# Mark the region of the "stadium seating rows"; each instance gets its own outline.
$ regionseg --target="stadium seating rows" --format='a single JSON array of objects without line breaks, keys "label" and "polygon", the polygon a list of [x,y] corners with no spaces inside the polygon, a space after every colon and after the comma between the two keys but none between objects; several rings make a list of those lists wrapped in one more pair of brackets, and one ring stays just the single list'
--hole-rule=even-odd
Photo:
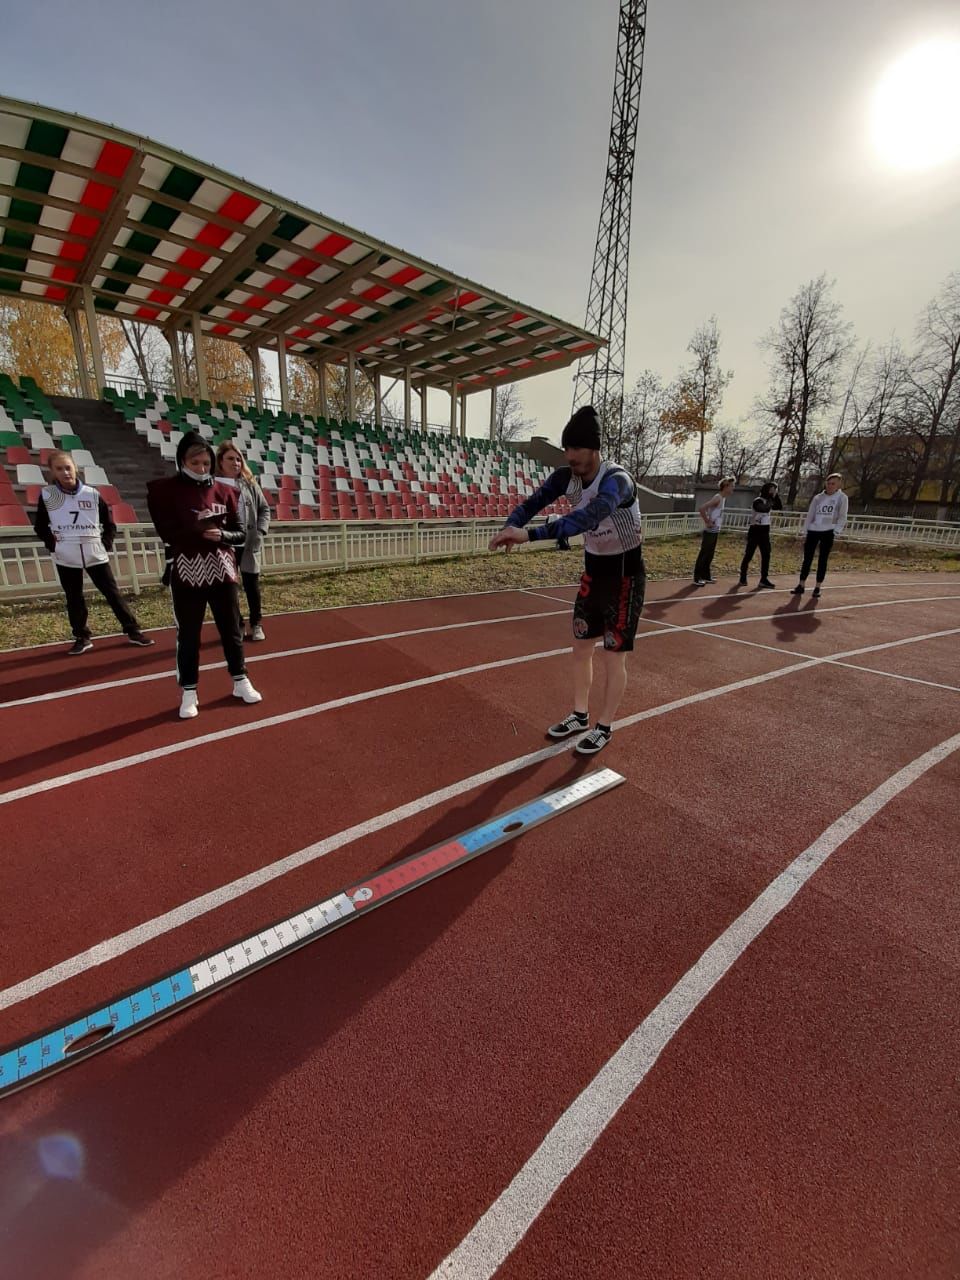
[{"label": "stadium seating rows", "polygon": [[[544,480],[549,469],[532,460],[501,449],[487,440],[461,439],[382,426],[249,409],[244,407],[125,393],[124,398],[105,389],[105,395],[139,434],[165,458],[173,459],[184,430],[197,430],[215,447],[224,441],[234,441],[246,456],[278,520],[502,517]],[[549,514],[569,509],[565,501],[547,510]]]},{"label": "stadium seating rows", "polygon": [[[233,440],[244,453],[262,487],[276,520],[502,518],[545,479],[549,469],[529,458],[501,449],[488,440],[462,439],[381,426],[274,412],[187,398],[178,400],[104,388],[103,397],[159,454],[172,463],[184,431],[197,430],[214,446]],[[0,468],[0,527],[28,525],[46,476],[45,467],[53,448],[70,449],[84,480],[101,491],[117,524],[136,523],[137,517],[66,421],[58,419],[52,405],[33,379],[22,377],[18,386],[8,375],[0,373],[0,454],[7,468]],[[562,513],[570,507],[563,499],[545,514]]]}]

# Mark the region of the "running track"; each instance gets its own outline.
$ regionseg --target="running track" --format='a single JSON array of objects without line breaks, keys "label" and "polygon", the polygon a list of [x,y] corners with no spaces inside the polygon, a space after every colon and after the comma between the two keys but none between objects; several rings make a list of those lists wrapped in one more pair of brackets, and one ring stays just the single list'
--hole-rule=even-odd
[{"label": "running track", "polygon": [[[515,591],[278,616],[249,656],[264,702],[249,709],[231,698],[222,668],[201,676],[201,717],[177,721],[170,631],[146,654],[108,638],[78,662],[55,646],[0,654],[0,824],[0,1045],[11,1044],[601,764],[625,774],[626,785],[536,829],[132,1039],[0,1103],[0,1277],[162,1278],[297,1275],[349,1280],[691,1277],[955,1277],[960,1271],[957,1075],[960,968],[957,797],[960,793],[960,576],[834,576],[822,598],[653,583],[614,740],[595,763],[544,742],[543,727],[569,709],[565,663],[573,589]],[[37,1154],[46,1138],[74,1136],[85,1163],[69,1178],[44,1175]],[[211,631],[202,660],[218,663]]]}]

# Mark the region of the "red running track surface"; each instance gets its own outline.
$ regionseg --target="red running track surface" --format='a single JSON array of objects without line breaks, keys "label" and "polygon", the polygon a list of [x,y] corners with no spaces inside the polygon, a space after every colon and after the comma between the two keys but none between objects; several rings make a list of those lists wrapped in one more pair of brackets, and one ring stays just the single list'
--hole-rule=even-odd
[{"label": "red running track surface", "polygon": [[[628,783],[240,982],[224,993],[0,1105],[0,1273],[26,1277],[319,1275],[325,1277],[428,1277],[461,1243],[624,1041],[742,911],[843,812],[959,728],[960,668],[956,633],[849,658],[869,670],[801,660],[960,628],[960,582],[931,575],[887,580],[839,576],[821,602],[656,583],[631,666],[621,725],[598,762],[624,773]],[[172,678],[5,708],[1,791],[38,788],[0,806],[9,851],[0,862],[0,1044],[17,1040],[594,767],[564,750],[510,772],[508,765],[544,748],[543,726],[569,709],[565,658],[541,657],[349,703],[135,764],[130,757],[386,687],[568,647],[567,588],[274,617],[253,656],[478,620],[490,625],[387,639],[250,664],[265,702],[250,708],[222,696],[224,673],[204,673],[198,721],[180,724]],[[497,1274],[514,1277],[955,1275],[960,1268],[955,1075],[957,1012],[955,806],[960,770],[952,753],[853,833],[679,1029],[622,1109],[505,1256]],[[105,639],[86,669],[54,647],[0,657],[3,702],[171,668],[172,635],[144,653]],[[207,894],[203,914],[117,946],[114,956],[55,978],[54,967]],[[377,816],[500,764],[502,776],[376,829]],[[261,869],[364,821],[372,828],[271,879]],[[74,1177],[54,1177],[39,1161],[51,1149],[75,1153]],[[789,669],[789,673],[658,713],[674,701]],[[123,767],[43,791],[42,783],[110,762]],[[222,887],[258,873],[259,881],[241,894]]]}]

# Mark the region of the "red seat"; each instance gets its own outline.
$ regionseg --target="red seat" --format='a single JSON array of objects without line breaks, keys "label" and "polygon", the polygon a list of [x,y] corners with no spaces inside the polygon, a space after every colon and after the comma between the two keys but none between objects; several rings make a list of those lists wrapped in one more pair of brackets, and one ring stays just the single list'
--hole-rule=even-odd
[{"label": "red seat", "polygon": [[281,491],[286,491],[298,489],[298,485],[295,477],[290,475],[284,475],[280,477],[280,485]]},{"label": "red seat", "polygon": [[278,520],[283,521],[290,521],[296,518],[293,507],[287,504],[278,504],[276,515]]},{"label": "red seat", "polygon": [[317,514],[313,507],[301,503],[298,508],[298,519],[303,520],[317,520]]},{"label": "red seat", "polygon": [[34,507],[38,505],[43,486],[37,485],[27,485],[25,488],[25,502],[28,507]]},{"label": "red seat", "polygon": [[133,507],[123,501],[110,506],[112,520],[116,525],[135,524],[140,523],[139,517]]},{"label": "red seat", "polygon": [[15,446],[6,449],[6,462],[8,466],[27,465],[31,464],[34,460],[29,449],[22,446]]},{"label": "red seat", "polygon": [[120,504],[124,501],[115,486],[111,485],[97,485],[96,487],[100,495],[111,508],[115,505]]},{"label": "red seat", "polygon": [[0,527],[4,527],[23,526],[30,527],[30,521],[24,508],[18,505],[2,505],[0,508]]}]

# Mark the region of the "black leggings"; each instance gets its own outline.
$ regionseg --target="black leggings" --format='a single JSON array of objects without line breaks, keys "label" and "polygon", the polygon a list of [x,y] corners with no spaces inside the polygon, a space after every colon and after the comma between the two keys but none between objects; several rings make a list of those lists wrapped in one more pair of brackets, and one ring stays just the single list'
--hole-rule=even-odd
[{"label": "black leggings", "polygon": [[[57,564],[56,568],[61,585],[65,593],[68,617],[73,635],[78,638],[89,639],[91,634],[88,625],[88,610],[84,596],[84,568],[65,566]],[[128,635],[140,630],[139,624],[124,602],[109,564],[105,563],[86,566],[86,572],[109,604],[122,628]]]},{"label": "black leggings", "polygon": [[768,579],[771,554],[770,528],[766,525],[748,525],[745,552],[740,565],[740,577],[746,577],[748,568],[753,557],[755,550],[759,548],[761,563],[761,580]]},{"label": "black leggings", "polygon": [[[241,572],[243,586],[249,612],[249,621],[251,628],[258,626],[262,621],[262,607],[259,577],[259,573]],[[243,618],[241,610],[241,623]]]},{"label": "black leggings", "polygon": [[819,548],[816,575],[816,584],[821,584],[825,578],[828,559],[834,543],[834,530],[818,531],[807,531],[803,551],[803,557],[799,577],[801,582],[805,581],[809,573],[815,551]]},{"label": "black leggings", "polygon": [[196,689],[198,681],[201,630],[208,603],[218,630],[228,670],[235,678],[246,674],[236,583],[227,581],[204,587],[185,586],[174,576],[171,586],[173,609],[177,626],[177,677],[182,689]]},{"label": "black leggings", "polygon": [[701,544],[694,570],[694,580],[709,580],[711,567],[718,539],[718,533],[704,530],[701,537]]}]

